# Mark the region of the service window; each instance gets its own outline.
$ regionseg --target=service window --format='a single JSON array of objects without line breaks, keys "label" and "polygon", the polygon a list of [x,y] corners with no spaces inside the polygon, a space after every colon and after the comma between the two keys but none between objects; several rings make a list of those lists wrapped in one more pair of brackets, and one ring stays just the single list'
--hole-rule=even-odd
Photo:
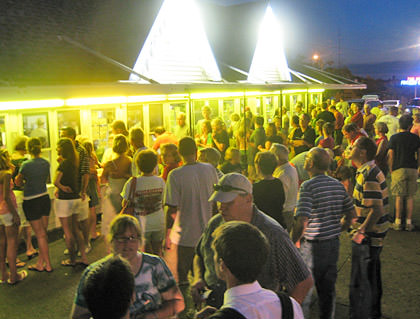
[{"label": "service window", "polygon": [[186,112],[186,103],[184,102],[180,102],[182,103],[171,103],[169,107],[170,115],[170,119],[169,123],[170,127],[165,128],[173,132],[177,124],[176,119],[179,113],[183,113],[187,115]]},{"label": "service window", "polygon": [[210,118],[213,119],[219,117],[219,108],[218,101],[219,100],[216,99],[212,100],[197,100],[193,101],[193,119],[192,121],[195,125],[194,129],[196,134],[197,132],[197,123],[204,118],[203,114],[202,113],[203,109],[205,106],[209,107],[211,111]]},{"label": "service window", "polygon": [[80,111],[78,110],[68,110],[64,111],[58,111],[57,114],[58,127],[59,131],[62,128],[67,127],[71,127],[75,129],[77,135],[81,134],[80,117]]},{"label": "service window", "polygon": [[143,105],[130,105],[127,109],[127,126],[128,130],[133,127],[137,127],[144,128],[143,119]]},{"label": "service window", "polygon": [[150,131],[149,138],[149,146],[153,145],[156,138],[153,134],[155,128],[159,126],[164,126],[163,117],[163,104],[149,104],[149,127]]},{"label": "service window", "polygon": [[42,113],[23,114],[22,118],[23,122],[23,131],[25,136],[32,137],[36,137],[40,139],[43,148],[49,148],[50,146],[49,128],[48,117],[48,112]]},{"label": "service window", "polygon": [[275,110],[274,104],[273,101],[273,97],[269,96],[270,97],[264,97],[265,111],[265,115],[267,119],[267,122],[271,122],[274,116]]},{"label": "service window", "polygon": [[105,149],[112,148],[112,144],[113,140],[110,138],[111,132],[111,125],[115,118],[115,113],[114,109],[106,109],[102,110],[92,110],[92,141],[98,158],[101,162]]},{"label": "service window", "polygon": [[230,127],[231,121],[230,117],[234,112],[234,100],[224,100],[223,103],[223,110],[222,119],[225,123],[226,127]]}]

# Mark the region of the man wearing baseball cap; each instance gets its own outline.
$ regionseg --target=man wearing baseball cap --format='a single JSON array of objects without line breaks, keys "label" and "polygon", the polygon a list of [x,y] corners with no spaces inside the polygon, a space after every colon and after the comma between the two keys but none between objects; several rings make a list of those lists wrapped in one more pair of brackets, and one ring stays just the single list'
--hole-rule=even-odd
[{"label": "man wearing baseball cap", "polygon": [[212,217],[203,233],[197,246],[194,258],[194,280],[191,287],[194,301],[197,305],[203,303],[202,294],[207,288],[212,291],[206,303],[219,309],[223,302],[223,295],[226,289],[224,282],[217,278],[214,265],[214,255],[211,247],[213,240],[212,234],[217,227],[228,221],[240,221],[247,222],[257,227],[268,239],[270,246],[270,251],[266,264],[257,279],[262,287],[275,291],[286,289],[289,295],[301,303],[313,284],[312,276],[297,250],[294,246],[287,233],[280,224],[270,217],[256,208],[253,203],[252,192],[252,184],[245,176],[237,173],[231,173],[223,176],[219,183],[214,186],[214,191],[209,200],[218,202],[220,213]]}]

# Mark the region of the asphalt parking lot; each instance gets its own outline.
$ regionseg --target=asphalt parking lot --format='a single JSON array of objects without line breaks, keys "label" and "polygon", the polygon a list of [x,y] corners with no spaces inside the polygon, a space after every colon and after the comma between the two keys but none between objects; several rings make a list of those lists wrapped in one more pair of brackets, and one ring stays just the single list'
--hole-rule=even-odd
[{"label": "asphalt parking lot", "polygon": [[[63,318],[68,318],[77,285],[83,268],[79,267],[72,268],[60,266],[60,262],[63,258],[63,251],[65,247],[64,241],[60,235],[50,236],[52,240],[50,244],[50,253],[54,269],[52,273],[45,273],[30,272],[27,279],[15,286],[11,287],[4,284],[0,284],[0,318],[32,318],[36,319]],[[390,230],[387,236],[382,255],[382,271],[384,295],[382,300],[383,310],[383,318],[402,319],[420,319],[420,197],[418,192],[416,199],[416,207],[413,219],[418,228],[412,232]],[[340,259],[338,264],[339,270],[337,285],[337,302],[336,319],[348,318],[349,300],[348,295],[351,263],[350,254],[350,239],[343,233],[341,240]],[[105,255],[105,245],[102,237],[93,243],[93,249],[88,256],[90,263]],[[312,318],[317,318],[316,305],[313,306]],[[21,253],[20,258],[25,261],[25,255]],[[29,263],[34,263],[36,259],[32,259]]]}]

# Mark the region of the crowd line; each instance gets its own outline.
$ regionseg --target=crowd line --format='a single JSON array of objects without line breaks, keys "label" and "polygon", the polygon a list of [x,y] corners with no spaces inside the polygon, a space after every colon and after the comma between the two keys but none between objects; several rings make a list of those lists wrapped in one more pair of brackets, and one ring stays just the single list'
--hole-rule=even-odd
[{"label": "crowd line", "polygon": [[[420,113],[400,114],[397,107],[386,109],[381,105],[371,109],[369,104],[361,105],[333,99],[305,108],[300,101],[293,108],[293,114],[285,108],[280,108],[272,118],[256,116],[246,107],[243,115],[231,114],[229,126],[219,118],[212,118],[211,109],[205,105],[193,135],[183,113],[178,113],[176,126],[171,133],[161,126],[154,129],[154,144],[149,148],[145,146],[143,129],[133,126],[128,133],[124,121],[114,121],[112,125],[112,146],[103,153],[99,162],[92,142],[80,136],[70,127],[61,128],[57,149],[58,168],[51,180],[55,187],[55,198],[51,202],[47,187],[50,177],[50,163],[41,156],[42,142],[36,137],[18,139],[11,156],[6,149],[0,150],[0,282],[14,285],[28,277],[28,270],[17,271],[26,264],[16,257],[20,234],[24,236],[28,261],[38,255],[36,263],[26,266],[29,271],[52,272],[47,236],[48,220],[52,204],[63,229],[66,248],[61,267],[85,266],[71,313],[72,318],[170,318],[273,318],[282,313],[289,318],[309,318],[312,290],[318,291],[319,318],[334,318],[339,236],[342,231],[348,231],[352,242],[352,266],[350,284],[350,318],[380,318],[382,289],[380,255],[388,229],[413,231],[412,219],[420,159]],[[106,258],[90,263],[88,259],[92,240],[102,235],[106,238]],[[389,215],[387,175],[391,176],[390,192],[395,198],[395,219],[392,224]],[[96,232],[97,216],[101,212],[101,232]],[[36,236],[38,251],[32,245],[32,229]]]}]

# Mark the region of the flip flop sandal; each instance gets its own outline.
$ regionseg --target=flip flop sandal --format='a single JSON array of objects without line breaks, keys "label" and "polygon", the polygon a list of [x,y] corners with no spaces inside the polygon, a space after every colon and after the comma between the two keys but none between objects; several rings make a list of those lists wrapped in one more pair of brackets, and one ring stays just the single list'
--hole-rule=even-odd
[{"label": "flip flop sandal", "polygon": [[69,267],[75,267],[76,265],[76,263],[73,263],[68,259],[64,260],[61,263],[62,266]]},{"label": "flip flop sandal", "polygon": [[26,255],[28,260],[30,260],[35,257],[39,254],[38,251],[35,251],[35,252],[29,255]]},{"label": "flip flop sandal", "polygon": [[33,271],[39,272],[43,272],[47,270],[43,269],[39,269],[35,266],[33,265],[29,265],[28,268],[28,270]]},{"label": "flip flop sandal", "polygon": [[15,282],[11,282],[9,277],[8,281],[7,279],[7,284],[11,286],[15,285],[22,281],[28,276],[28,272],[24,270],[21,271],[16,274],[18,274],[18,278]]},{"label": "flip flop sandal", "polygon": [[25,266],[26,264],[26,263],[17,258],[16,261],[16,266],[17,268],[21,268]]}]

